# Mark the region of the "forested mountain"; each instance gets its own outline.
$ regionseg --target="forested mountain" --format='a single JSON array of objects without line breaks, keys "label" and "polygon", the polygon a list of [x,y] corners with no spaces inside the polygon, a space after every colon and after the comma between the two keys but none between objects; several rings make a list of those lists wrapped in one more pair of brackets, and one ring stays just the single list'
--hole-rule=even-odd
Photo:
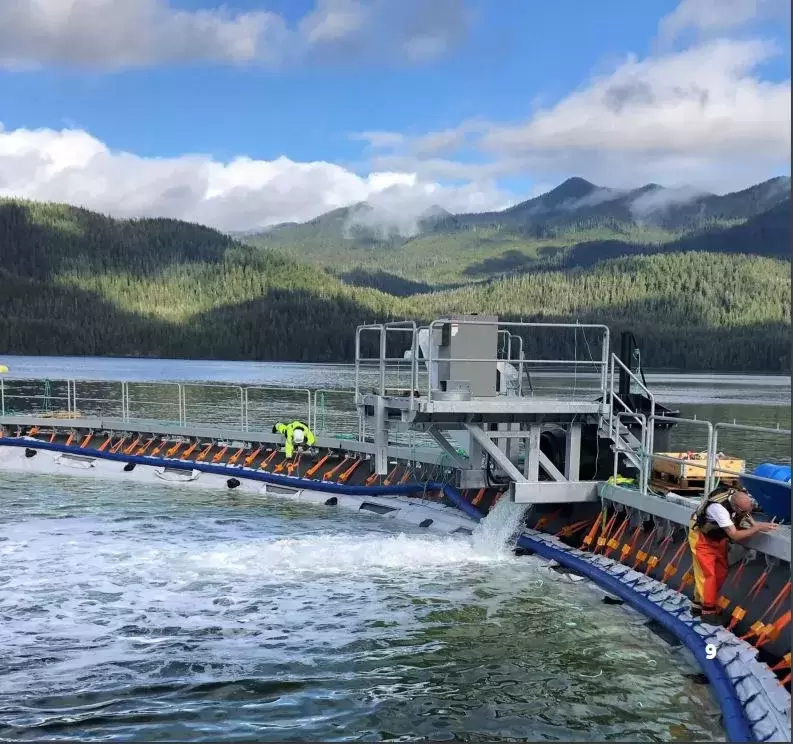
[{"label": "forested mountain", "polygon": [[[580,178],[571,178],[550,192],[498,212],[452,215],[436,208],[411,221],[396,222],[393,215],[366,204],[335,210],[302,225],[281,225],[260,234],[244,237],[252,245],[279,249],[299,260],[327,268],[347,280],[400,293],[405,279],[439,287],[492,278],[515,270],[587,266],[605,258],[658,251],[727,251],[769,256],[790,256],[790,243],[790,178],[775,178],[745,190],[720,196],[683,189],[667,189],[654,184],[631,190],[604,189]],[[387,273],[399,279],[388,284]]]},{"label": "forested mountain", "polygon": [[[346,283],[318,267],[298,263],[280,252],[247,245],[208,228],[170,220],[115,220],[69,206],[0,201],[0,357],[6,353],[120,355],[345,362],[353,359],[355,326],[362,322],[407,318],[426,320],[451,311],[496,313],[506,318],[605,322],[616,332],[630,327],[641,340],[645,364],[656,368],[787,371],[790,363],[790,260],[733,254],[755,233],[776,240],[790,214],[784,204],[718,234],[703,229],[689,239],[718,241],[717,235],[732,236],[706,253],[685,246],[686,235],[665,245],[660,255],[635,255],[605,260],[595,251],[572,262],[484,282],[476,271],[463,277],[467,285],[443,290],[421,276],[401,280],[403,297]],[[359,269],[358,282],[378,276],[385,290],[394,278],[386,271],[373,275]],[[542,355],[571,353],[558,342],[544,339]],[[491,273],[508,270],[509,253]],[[460,255],[465,255],[466,241],[460,241]],[[427,220],[448,218],[434,213]]]}]

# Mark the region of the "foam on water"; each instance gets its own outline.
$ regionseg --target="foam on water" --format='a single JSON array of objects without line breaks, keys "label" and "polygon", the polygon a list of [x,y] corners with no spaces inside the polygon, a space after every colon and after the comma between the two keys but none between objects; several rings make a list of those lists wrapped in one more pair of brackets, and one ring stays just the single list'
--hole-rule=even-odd
[{"label": "foam on water", "polygon": [[[559,609],[570,605],[576,587],[556,586],[550,602],[530,559],[515,557],[507,546],[524,509],[503,499],[472,536],[436,537],[411,526],[368,515],[219,493],[188,493],[162,488],[14,476],[0,483],[0,738],[251,740],[381,738],[386,733],[447,737],[449,732],[487,731],[488,738],[574,734],[586,711],[570,716],[558,699],[576,705],[577,647],[606,651],[627,634],[615,621],[618,611],[576,592],[576,628]],[[633,645],[637,658],[621,665],[619,678],[591,705],[612,711],[615,683],[624,696],[642,688],[642,699],[666,712],[669,681],[657,695],[650,679],[642,683],[650,641],[639,637]],[[657,664],[679,687],[680,677],[661,655]]]}]

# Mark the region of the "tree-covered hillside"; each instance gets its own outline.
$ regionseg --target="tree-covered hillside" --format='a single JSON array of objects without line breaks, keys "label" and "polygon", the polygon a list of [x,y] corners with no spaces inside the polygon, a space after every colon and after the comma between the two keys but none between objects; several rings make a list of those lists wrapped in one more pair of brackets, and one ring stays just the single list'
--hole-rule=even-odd
[{"label": "tree-covered hillside", "polygon": [[[404,288],[414,294],[407,298],[348,284],[318,268],[298,263],[280,253],[243,244],[210,229],[168,220],[118,221],[66,206],[0,202],[0,353],[116,355],[345,362],[353,360],[354,328],[361,322],[402,318],[426,320],[451,311],[495,313],[510,318],[604,322],[616,330],[634,329],[644,348],[644,362],[650,367],[667,368],[775,371],[789,370],[790,296],[790,261],[719,253],[672,253],[601,260],[588,267],[554,267],[432,293],[420,278]],[[558,351],[544,341],[544,355]]]},{"label": "tree-covered hillside", "polygon": [[[597,261],[618,256],[665,251],[726,251],[767,256],[790,257],[790,178],[775,178],[741,191],[720,196],[683,189],[666,189],[654,184],[626,191],[602,188],[580,178],[570,178],[552,191],[499,212],[454,215],[434,209],[413,220],[394,221],[394,215],[364,204],[332,211],[302,225],[286,224],[243,239],[250,244],[282,251],[298,260],[320,266],[358,284],[404,294],[404,279],[435,288],[494,278],[507,272],[592,265]],[[396,278],[389,284],[386,274]]]}]

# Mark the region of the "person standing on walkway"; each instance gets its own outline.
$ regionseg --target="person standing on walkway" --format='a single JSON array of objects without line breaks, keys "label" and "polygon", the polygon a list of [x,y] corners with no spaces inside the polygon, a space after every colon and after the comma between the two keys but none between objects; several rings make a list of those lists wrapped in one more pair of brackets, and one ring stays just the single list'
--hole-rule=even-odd
[{"label": "person standing on walkway", "polygon": [[776,528],[775,524],[765,522],[757,523],[751,518],[752,500],[745,490],[719,488],[707,495],[693,514],[689,526],[688,540],[692,555],[692,565],[695,583],[692,615],[701,617],[704,622],[720,624],[719,596],[728,572],[728,555],[729,541],[741,542],[756,534],[768,532]]}]

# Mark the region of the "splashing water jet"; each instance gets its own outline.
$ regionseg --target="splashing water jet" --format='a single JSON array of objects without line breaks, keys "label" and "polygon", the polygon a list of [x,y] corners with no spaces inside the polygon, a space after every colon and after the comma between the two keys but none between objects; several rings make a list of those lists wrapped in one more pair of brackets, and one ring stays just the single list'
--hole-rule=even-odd
[{"label": "splashing water jet", "polygon": [[476,553],[495,557],[510,554],[523,524],[523,517],[529,505],[514,502],[507,496],[503,496],[489,512],[486,517],[478,523],[472,534],[472,544]]}]

